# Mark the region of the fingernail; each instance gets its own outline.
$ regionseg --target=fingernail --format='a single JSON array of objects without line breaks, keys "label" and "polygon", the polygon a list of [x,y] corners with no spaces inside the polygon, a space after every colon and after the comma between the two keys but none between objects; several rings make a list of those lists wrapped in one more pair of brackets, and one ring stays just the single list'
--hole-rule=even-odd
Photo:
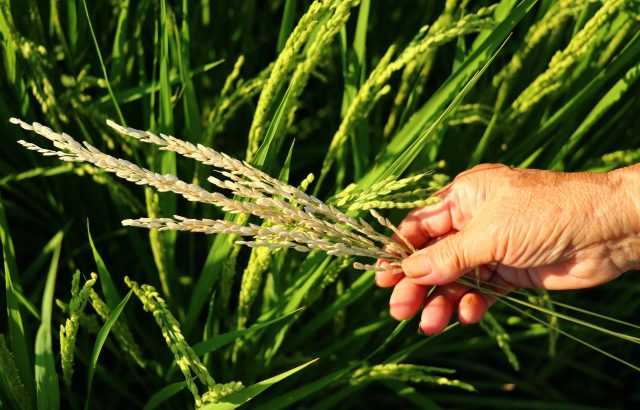
[{"label": "fingernail", "polygon": [[431,268],[427,258],[425,255],[414,255],[407,258],[402,261],[402,269],[407,277],[414,278],[429,275],[431,272]]},{"label": "fingernail", "polygon": [[433,334],[428,333],[423,331],[421,324],[420,322],[418,329],[419,334],[423,335],[424,336],[430,336]]}]

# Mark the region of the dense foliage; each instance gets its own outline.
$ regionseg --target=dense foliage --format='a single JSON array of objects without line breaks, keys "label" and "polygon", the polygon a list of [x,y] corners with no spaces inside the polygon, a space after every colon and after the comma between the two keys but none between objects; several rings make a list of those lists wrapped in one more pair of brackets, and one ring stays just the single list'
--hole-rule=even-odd
[{"label": "dense foliage", "polygon": [[[387,313],[389,291],[375,288],[372,272],[352,269],[353,257],[264,247],[248,248],[235,244],[236,235],[148,231],[121,226],[120,220],[143,217],[225,218],[239,225],[260,221],[131,184],[89,165],[43,158],[16,144],[26,135],[8,121],[11,116],[42,123],[158,173],[169,173],[212,190],[209,167],[115,134],[105,120],[175,136],[222,151],[361,217],[373,206],[397,223],[409,206],[422,204],[430,190],[481,161],[565,171],[605,171],[640,161],[640,85],[640,5],[637,0],[407,1],[377,0],[272,1],[153,0],[0,0],[0,136],[0,228],[4,262],[0,322],[0,408],[180,408],[198,406],[229,409],[244,403],[260,408],[458,408],[630,408],[640,404],[637,337],[618,338],[593,326],[639,335],[636,329],[563,307],[558,302],[634,323],[640,304],[640,283],[632,273],[594,290],[519,295],[530,305],[497,304],[478,327],[451,326],[441,335],[426,337],[416,332],[417,320],[394,322]],[[389,180],[434,171],[404,197],[380,190]],[[596,352],[587,343],[621,359],[626,364]],[[579,320],[562,320],[555,308]]]}]

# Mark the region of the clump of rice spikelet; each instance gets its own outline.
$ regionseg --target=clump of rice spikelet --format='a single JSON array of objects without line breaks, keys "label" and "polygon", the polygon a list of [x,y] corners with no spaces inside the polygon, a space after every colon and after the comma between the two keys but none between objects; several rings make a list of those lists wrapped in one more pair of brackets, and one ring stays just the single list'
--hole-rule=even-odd
[{"label": "clump of rice spikelet", "polygon": [[353,266],[354,258],[347,256],[344,256],[333,259],[323,271],[322,279],[318,286],[310,290],[305,296],[306,299],[303,305],[312,305],[322,294],[325,289],[336,281],[339,276],[340,272],[350,266]]},{"label": "clump of rice spikelet", "polygon": [[447,120],[447,125],[452,126],[479,123],[486,125],[490,122],[494,112],[493,108],[489,106],[481,104],[463,104],[456,109]]},{"label": "clump of rice spikelet", "polygon": [[[233,281],[236,275],[237,269],[237,261],[241,246],[237,244],[235,244],[223,263],[222,266],[220,276],[220,304],[225,307],[228,306],[231,295],[231,291],[233,286]],[[245,225],[249,218],[245,215],[241,215],[238,225]]]},{"label": "clump of rice spikelet", "polygon": [[245,388],[241,382],[233,381],[228,383],[220,383],[216,384],[206,392],[202,395],[200,407],[201,406],[211,403],[215,403],[219,401],[223,398],[231,394],[239,391]]},{"label": "clump of rice spikelet", "polygon": [[273,64],[271,64],[264,69],[254,78],[247,80],[240,78],[240,71],[244,61],[244,56],[241,55],[237,60],[232,71],[226,80],[220,95],[211,111],[207,115],[207,125],[204,135],[204,145],[211,145],[216,135],[222,133],[227,123],[242,105],[251,99],[261,91],[267,82],[273,68]]},{"label": "clump of rice spikelet", "polygon": [[599,160],[592,164],[592,168],[599,170],[610,170],[634,164],[640,162],[640,149],[630,149],[628,150],[621,150],[605,154]]},{"label": "clump of rice spikelet", "polygon": [[[165,296],[170,296],[171,294],[168,278],[169,273],[167,264],[168,258],[167,251],[168,247],[165,244],[165,236],[161,235],[161,233],[155,230],[151,230],[149,233],[149,240],[155,265],[157,269],[162,291]],[[160,208],[160,199],[158,193],[149,190],[145,190],[146,208],[148,217],[153,218],[159,216]]]},{"label": "clump of rice spikelet", "polygon": [[638,29],[638,20],[637,16],[635,19],[631,18],[627,20],[624,24],[614,35],[608,42],[596,64],[597,67],[603,69],[607,63],[608,63],[615,57],[617,52],[628,43],[628,39],[636,33]]},{"label": "clump of rice spikelet", "polygon": [[[111,328],[111,332],[119,343],[123,351],[127,353],[140,367],[145,368],[146,364],[143,358],[140,348],[134,339],[133,334],[127,325],[121,321],[116,321]],[[111,314],[111,310],[108,306],[97,293],[92,288],[90,291],[90,297],[91,305],[99,316],[105,321]]]},{"label": "clump of rice spikelet", "polygon": [[328,11],[332,1],[314,1],[290,34],[282,50],[273,65],[271,72],[261,92],[256,108],[249,133],[249,140],[247,150],[246,159],[251,160],[257,151],[262,138],[266,129],[266,121],[269,110],[286,80],[297,64],[297,58],[302,48]]},{"label": "clump of rice spikelet", "polygon": [[494,22],[489,16],[494,10],[494,6],[486,8],[482,8],[475,14],[470,14],[453,23],[445,26],[440,30],[430,33],[425,26],[419,34],[402,52],[395,60],[391,60],[395,50],[395,46],[391,46],[359,90],[347,109],[342,121],[332,140],[322,165],[318,186],[322,183],[334,162],[338,151],[348,138],[362,118],[366,118],[368,114],[373,108],[380,97],[389,92],[388,82],[394,73],[404,68],[408,64],[439,45],[445,43],[465,34],[476,32],[493,26]]},{"label": "clump of rice spikelet", "polygon": [[8,393],[13,400],[13,402],[21,410],[29,410],[33,408],[31,399],[23,383],[18,370],[13,353],[9,349],[3,334],[0,334],[0,376],[3,380],[5,385],[8,389]]},{"label": "clump of rice spikelet", "polygon": [[406,382],[435,384],[435,385],[456,387],[471,391],[475,391],[474,387],[466,383],[453,379],[449,379],[441,374],[453,374],[453,370],[441,368],[410,364],[381,364],[373,366],[362,368],[355,371],[349,379],[349,384],[356,385],[382,380],[392,380]]},{"label": "clump of rice spikelet", "polygon": [[[186,341],[180,329],[180,325],[154,287],[147,285],[139,285],[128,277],[125,277],[125,283],[132,289],[134,293],[142,303],[145,310],[151,313],[159,326],[167,344],[174,356],[176,363],[185,377],[187,387],[194,397],[197,407],[203,406],[203,401],[200,395],[196,380],[206,387],[206,391],[216,391],[216,383],[200,359],[191,347]],[[218,390],[224,390],[222,387]]]},{"label": "clump of rice spikelet", "polygon": [[91,290],[97,279],[98,275],[92,272],[91,278],[87,280],[80,290],[80,272],[76,271],[72,277],[71,299],[68,305],[69,318],[66,320],[65,325],[60,325],[60,339],[61,365],[63,372],[63,378],[66,385],[71,386],[73,371],[73,364],[75,348],[75,343],[80,323],[80,318],[89,299]]},{"label": "clump of rice spikelet", "polygon": [[570,70],[580,59],[584,55],[590,51],[595,44],[598,30],[612,19],[612,18],[625,4],[625,0],[606,0],[590,20],[585,25],[571,40],[565,49],[556,53],[552,58],[546,71],[536,78],[516,99],[512,104],[508,114],[509,122],[522,119],[524,114],[528,113],[536,104],[546,96],[552,94],[562,86],[565,79]]},{"label": "clump of rice spikelet", "polygon": [[243,273],[238,304],[238,318],[237,325],[238,329],[243,329],[248,321],[251,308],[259,292],[263,277],[269,268],[270,262],[273,252],[272,250],[266,247],[260,247],[252,250],[247,266]]},{"label": "clump of rice spikelet", "polygon": [[586,5],[593,2],[593,0],[559,0],[551,5],[542,18],[529,27],[526,36],[526,41],[523,48],[514,53],[508,64],[493,78],[494,86],[500,84],[496,101],[496,106],[502,106],[507,97],[512,81],[507,81],[517,76],[520,71],[524,66],[523,61],[530,56],[533,50],[550,37],[555,37],[561,30],[567,26],[567,21],[572,18],[576,18]]},{"label": "clump of rice spikelet", "polygon": [[432,173],[424,173],[397,180],[392,176],[384,179],[365,189],[358,189],[356,184],[351,184],[333,198],[330,202],[341,208],[349,211],[362,210],[385,209],[391,208],[400,209],[414,208],[418,206],[424,206],[436,203],[440,200],[435,197],[430,197],[433,192],[440,188],[438,185],[424,187],[424,178]]},{"label": "clump of rice spikelet", "polygon": [[[81,327],[87,330],[88,333],[93,334],[97,334],[101,327],[97,316],[94,314],[89,314],[82,312],[79,316],[79,322]],[[56,298],[55,302],[57,306],[61,309],[62,313],[68,315],[68,304]]]},{"label": "clump of rice spikelet", "polygon": [[510,344],[510,336],[503,327],[490,312],[486,312],[483,318],[479,323],[481,328],[487,333],[489,337],[493,338],[496,342],[498,346],[503,352],[507,358],[508,362],[512,365],[515,370],[519,370],[519,361],[511,349]]},{"label": "clump of rice spikelet", "polygon": [[118,159],[103,153],[88,143],[79,143],[67,134],[59,134],[37,123],[30,125],[16,119],[11,119],[12,123],[20,125],[23,129],[36,132],[51,141],[58,151],[43,149],[33,143],[18,141],[27,148],[68,161],[85,161],[136,184],[153,186],[159,191],[171,191],[191,200],[214,205],[231,214],[254,215],[269,223],[269,226],[247,225],[225,220],[189,219],[176,215],[172,218],[143,218],[122,221],[124,225],[163,230],[176,230],[209,233],[221,233],[253,237],[252,240],[236,242],[252,247],[265,246],[271,249],[290,248],[304,252],[319,249],[330,255],[342,256],[346,255],[386,259],[392,262],[405,258],[412,252],[405,244],[398,243],[378,232],[362,218],[351,217],[333,205],[329,205],[293,186],[274,178],[250,165],[207,147],[190,143],[170,136],[154,134],[120,126],[108,121],[109,125],[117,131],[140,141],[157,145],[163,150],[171,151],[214,167],[217,173],[226,179],[210,176],[209,182],[221,189],[230,191],[234,197],[228,197],[220,192],[210,192],[195,184],[187,183],[170,174],[164,175],[152,172],[122,159]]},{"label": "clump of rice spikelet", "polygon": [[[40,106],[43,112],[51,122],[58,126],[59,121],[67,122],[68,118],[58,102],[54,88],[50,80],[53,76],[49,74],[53,66],[52,58],[44,46],[38,44],[22,36],[16,27],[13,17],[14,13],[9,10],[9,3],[2,1],[0,4],[0,13],[2,13],[9,38],[4,40],[13,44],[8,47],[17,50],[17,56],[23,60],[18,66],[25,71],[22,74],[16,73],[18,78],[14,78],[13,81],[24,81],[30,89],[33,96]],[[35,24],[34,27],[39,27],[39,24]]]},{"label": "clump of rice spikelet", "polygon": [[[424,88],[424,84],[433,65],[436,50],[435,47],[414,59],[407,64],[402,71],[399,88],[394,99],[392,108],[384,128],[383,135],[388,138],[395,128],[401,117],[401,113],[405,110],[408,104],[407,99],[412,92],[415,98],[420,96]],[[428,29],[428,33],[432,33],[437,31],[447,24],[453,21],[453,14],[457,6],[458,0],[446,0],[443,12],[438,17]]]},{"label": "clump of rice spikelet", "polygon": [[326,50],[340,30],[347,21],[350,15],[350,10],[359,4],[361,0],[342,0],[333,2],[330,8],[334,13],[318,29],[313,37],[313,41],[308,46],[305,56],[305,60],[298,65],[293,73],[289,86],[290,90],[289,98],[284,112],[288,113],[287,125],[291,125],[295,117],[299,99],[307,83],[312,72],[320,61]]}]

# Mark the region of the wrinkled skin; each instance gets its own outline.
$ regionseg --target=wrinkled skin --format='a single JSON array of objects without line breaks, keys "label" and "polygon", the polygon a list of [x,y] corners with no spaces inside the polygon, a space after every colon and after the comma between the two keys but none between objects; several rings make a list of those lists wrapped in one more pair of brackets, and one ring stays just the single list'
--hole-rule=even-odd
[{"label": "wrinkled skin", "polygon": [[[538,170],[516,169],[497,164],[483,164],[458,175],[453,182],[436,194],[442,200],[438,204],[416,209],[409,213],[399,226],[400,231],[419,251],[403,261],[401,273],[377,272],[376,283],[382,287],[394,287],[390,300],[390,315],[399,320],[410,318],[424,305],[419,329],[426,334],[438,333],[447,326],[456,307],[461,324],[477,323],[495,299],[453,281],[466,274],[475,279],[478,271],[481,279],[496,285],[493,290],[502,293],[519,288],[568,289],[588,288],[613,280],[624,272],[639,266],[640,248],[640,215],[632,199],[640,194],[640,169],[633,167],[608,173],[564,173]],[[438,286],[425,302],[429,289],[434,285]]]}]

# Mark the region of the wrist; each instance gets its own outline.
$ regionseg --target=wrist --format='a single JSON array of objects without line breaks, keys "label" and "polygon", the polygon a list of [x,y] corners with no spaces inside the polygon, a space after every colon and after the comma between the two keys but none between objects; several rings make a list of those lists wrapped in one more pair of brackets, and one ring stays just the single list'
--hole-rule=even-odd
[{"label": "wrist", "polygon": [[621,219],[620,223],[624,233],[620,249],[622,254],[622,266],[624,270],[640,269],[640,164],[635,165],[611,171],[609,174],[617,194],[616,196],[619,219]]}]

